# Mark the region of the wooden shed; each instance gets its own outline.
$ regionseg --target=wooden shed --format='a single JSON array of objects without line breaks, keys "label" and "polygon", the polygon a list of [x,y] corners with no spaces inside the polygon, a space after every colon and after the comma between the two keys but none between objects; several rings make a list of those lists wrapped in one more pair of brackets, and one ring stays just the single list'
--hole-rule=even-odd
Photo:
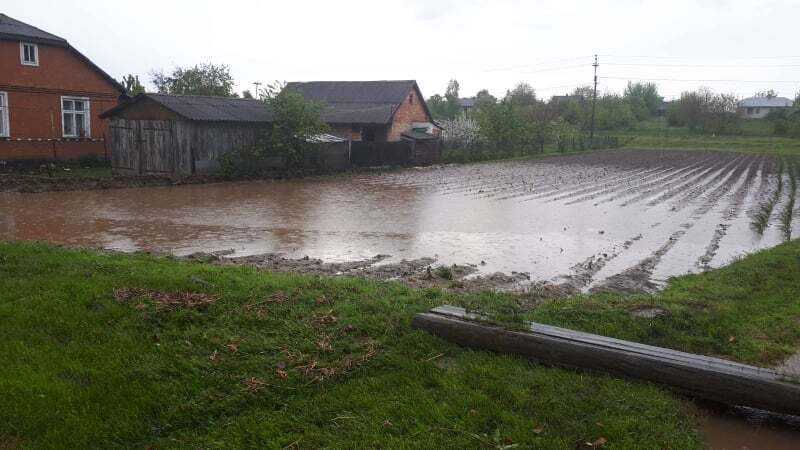
[{"label": "wooden shed", "polygon": [[111,164],[115,174],[130,175],[161,174],[183,176],[213,172],[219,168],[219,157],[225,153],[256,144],[257,136],[272,125],[273,114],[267,105],[258,100],[203,96],[188,96],[146,93],[137,96],[99,116],[108,120],[111,130]]}]

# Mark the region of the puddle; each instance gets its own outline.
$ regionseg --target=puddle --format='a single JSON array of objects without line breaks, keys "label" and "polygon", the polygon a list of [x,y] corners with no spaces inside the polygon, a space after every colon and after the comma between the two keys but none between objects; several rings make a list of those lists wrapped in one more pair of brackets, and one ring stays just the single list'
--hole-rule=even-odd
[{"label": "puddle", "polygon": [[777,416],[754,410],[740,408],[735,411],[727,411],[705,410],[703,414],[701,431],[703,435],[706,449],[711,450],[797,450],[800,446],[800,417]]}]

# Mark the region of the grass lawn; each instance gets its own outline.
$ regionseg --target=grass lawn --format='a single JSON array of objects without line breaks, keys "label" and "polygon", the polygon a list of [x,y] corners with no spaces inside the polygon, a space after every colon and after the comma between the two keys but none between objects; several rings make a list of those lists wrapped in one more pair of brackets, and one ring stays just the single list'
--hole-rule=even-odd
[{"label": "grass lawn", "polygon": [[[305,448],[507,448],[515,443],[524,448],[575,448],[580,443],[609,441],[605,448],[699,448],[702,442],[692,404],[654,385],[540,366],[517,358],[463,349],[409,327],[413,314],[443,303],[477,307],[504,320],[524,318],[758,364],[770,364],[798,348],[800,337],[800,243],[794,242],[750,257],[718,271],[679,278],[670,289],[658,295],[636,297],[602,296],[548,302],[531,310],[524,298],[493,293],[461,297],[436,290],[413,290],[394,283],[262,273],[246,267],[224,267],[137,255],[107,255],[20,243],[0,244],[0,406],[0,448],[283,448],[290,446]],[[669,313],[658,319],[634,318],[628,312],[643,305],[657,305]]]}]

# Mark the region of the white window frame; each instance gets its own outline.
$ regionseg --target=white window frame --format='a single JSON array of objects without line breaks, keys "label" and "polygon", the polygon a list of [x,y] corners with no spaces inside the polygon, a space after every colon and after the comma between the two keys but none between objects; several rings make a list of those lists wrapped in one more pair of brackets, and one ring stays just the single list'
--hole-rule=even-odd
[{"label": "white window frame", "polygon": [[[34,43],[26,42],[20,42],[20,60],[22,65],[31,66],[39,66],[39,52],[38,45]],[[25,59],[24,52],[25,46],[32,46],[34,53],[34,61],[26,61]]]},{"label": "white window frame", "polygon": [[[65,138],[91,138],[91,123],[90,100],[88,97],[60,96],[62,135]],[[80,101],[85,102],[85,109],[81,112],[85,118],[84,126],[85,134],[82,136],[75,134],[67,135],[65,127],[65,114],[70,112],[75,113],[75,109],[65,111],[64,106],[64,100],[75,101]]]},{"label": "white window frame", "polygon": [[0,137],[9,137],[10,135],[9,107],[8,96],[6,92],[0,92],[0,97],[3,99],[2,104],[0,107],[0,117],[2,117],[2,123],[4,127],[0,127]]}]

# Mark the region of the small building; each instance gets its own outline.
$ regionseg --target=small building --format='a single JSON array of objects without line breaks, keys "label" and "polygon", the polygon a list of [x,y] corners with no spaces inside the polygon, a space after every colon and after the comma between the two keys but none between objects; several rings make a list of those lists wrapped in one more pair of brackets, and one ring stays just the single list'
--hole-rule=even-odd
[{"label": "small building", "polygon": [[475,108],[476,104],[476,100],[475,96],[470,98],[459,98],[459,103],[460,109],[462,113],[467,114],[471,112]]},{"label": "small building", "polygon": [[772,111],[784,111],[789,112],[792,110],[794,102],[788,98],[780,97],[751,97],[740,101],[738,104],[738,113],[743,117],[749,119],[759,119],[766,118]]},{"label": "small building", "polygon": [[108,152],[107,141],[109,130],[106,123],[97,116],[126,98],[124,88],[115,80],[62,38],[0,13],[0,160],[70,159],[89,154],[103,156]]},{"label": "small building", "polygon": [[165,174],[181,176],[214,172],[219,166],[219,158],[225,153],[255,145],[261,132],[270,127],[273,120],[272,111],[262,102],[257,100],[206,96],[191,96],[145,93],[137,96],[103,113],[100,117],[108,120],[111,133],[111,163],[114,173],[124,175]]},{"label": "small building", "polygon": [[398,142],[403,140],[403,134],[410,131],[422,132],[437,137],[440,129],[435,124],[425,101],[416,82],[412,80],[402,81],[343,81],[297,82],[288,83],[286,88],[300,92],[306,99],[322,103],[327,107],[324,118],[331,128],[331,133],[353,141],[380,142]]},{"label": "small building", "polygon": [[[212,174],[219,169],[221,157],[227,153],[259,145],[262,137],[272,126],[275,114],[263,101],[227,97],[176,95],[145,93],[137,96],[102,114],[101,117],[108,120],[111,131],[111,162],[114,173],[122,175],[154,175],[189,176],[197,174]],[[350,165],[350,142],[328,133],[309,138],[317,150],[304,159],[310,168],[334,171],[347,169]],[[265,167],[283,168],[283,157],[275,156],[264,160]]]}]

